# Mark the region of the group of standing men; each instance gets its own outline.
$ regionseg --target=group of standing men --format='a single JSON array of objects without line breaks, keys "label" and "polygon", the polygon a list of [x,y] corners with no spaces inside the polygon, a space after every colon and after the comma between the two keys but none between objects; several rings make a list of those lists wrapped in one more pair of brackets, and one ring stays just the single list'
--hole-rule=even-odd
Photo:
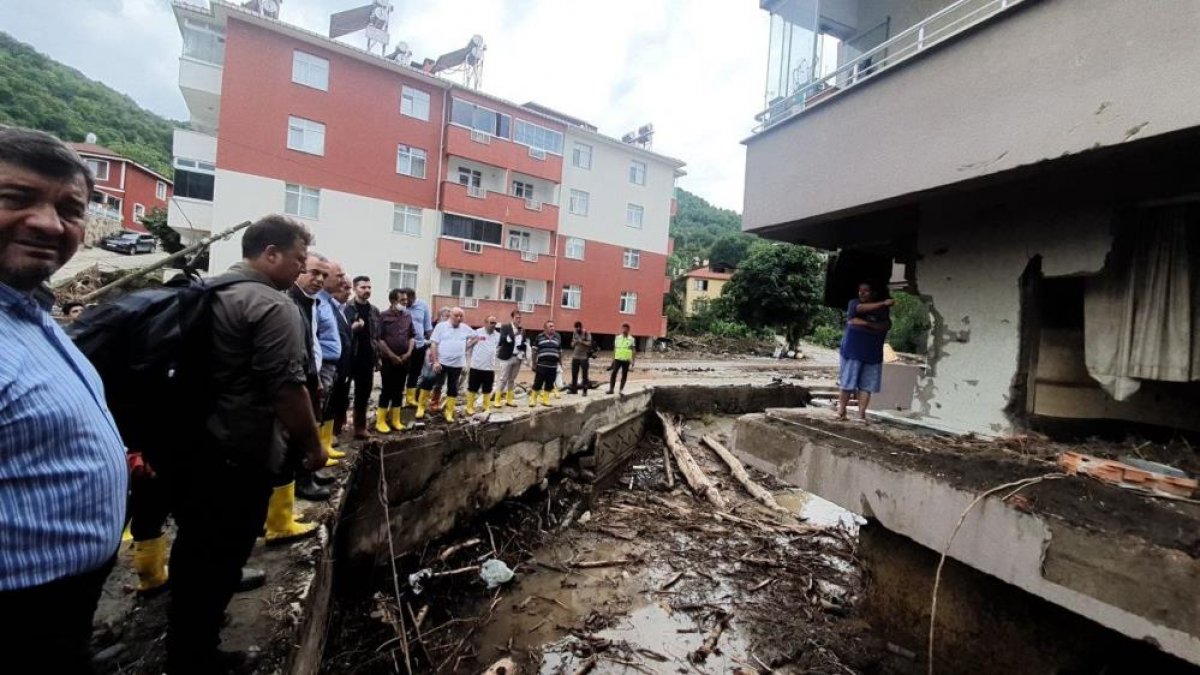
[{"label": "group of standing men", "polygon": [[[218,650],[226,606],[244,580],[243,566],[259,536],[272,543],[309,535],[317,526],[294,517],[295,497],[319,500],[330,496],[321,470],[338,463],[337,437],[351,413],[355,438],[368,437],[368,407],[377,369],[383,380],[374,430],[383,433],[404,429],[400,408],[411,405],[420,419],[443,384],[445,418],[452,422],[462,370],[467,367],[467,408],[514,405],[514,388],[521,365],[528,357],[536,370],[530,404],[547,404],[560,367],[561,339],[550,321],[532,341],[526,339],[519,311],[503,326],[492,316],[477,330],[466,325],[462,309],[450,308],[435,327],[429,306],[410,288],[390,291],[387,311],[371,305],[372,283],[365,275],[349,280],[342,266],[309,249],[313,238],[303,226],[283,216],[268,216],[246,227],[241,242],[243,259],[212,283],[203,378],[212,399],[181,404],[178,436],[151,469],[126,446],[109,410],[99,373],[52,318],[46,280],[73,256],[83,240],[94,179],[80,156],[51,135],[23,129],[0,129],[0,432],[0,651],[14,672],[88,673],[91,623],[104,582],[114,564],[126,516],[130,474],[153,477],[158,501],[146,541],[135,542],[135,565],[145,591],[167,583],[161,522],[171,513],[178,529],[171,549],[166,672],[215,673],[238,669],[240,656]],[[622,388],[634,355],[627,324],[617,339],[610,394],[620,371]],[[583,372],[585,394],[591,336],[576,325],[573,375]]]}]

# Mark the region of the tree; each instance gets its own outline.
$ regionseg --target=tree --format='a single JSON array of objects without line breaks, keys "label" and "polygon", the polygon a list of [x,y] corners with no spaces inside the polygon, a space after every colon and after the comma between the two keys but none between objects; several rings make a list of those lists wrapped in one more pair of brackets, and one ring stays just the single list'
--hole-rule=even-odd
[{"label": "tree", "polygon": [[783,330],[790,348],[794,348],[819,314],[823,294],[825,261],[822,255],[808,247],[785,244],[772,244],[762,241],[753,245],[723,290],[722,301],[729,303],[740,319],[752,327],[771,327]]},{"label": "tree", "polygon": [[719,263],[733,267],[737,267],[748,251],[751,246],[756,240],[753,236],[739,233],[724,235],[714,243],[710,249],[707,258],[714,264]]},{"label": "tree", "polygon": [[142,217],[141,223],[147,230],[157,238],[163,250],[169,253],[175,253],[184,248],[179,233],[167,225],[167,211],[160,207],[155,207]]}]

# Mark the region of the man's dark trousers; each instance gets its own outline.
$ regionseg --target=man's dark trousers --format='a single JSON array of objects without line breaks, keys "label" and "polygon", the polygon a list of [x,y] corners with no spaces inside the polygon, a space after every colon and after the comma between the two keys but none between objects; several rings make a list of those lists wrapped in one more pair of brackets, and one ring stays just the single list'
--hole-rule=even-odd
[{"label": "man's dark trousers", "polygon": [[589,388],[589,359],[585,358],[573,358],[571,366],[572,378],[571,391],[574,393],[578,391],[578,382],[580,373],[582,372],[582,386],[584,395],[586,395]]},{"label": "man's dark trousers", "polygon": [[113,567],[115,558],[95,570],[53,581],[36,587],[0,592],[0,653],[4,654],[0,671],[14,673],[65,673],[73,675],[92,672],[90,646],[93,618],[104,583]]},{"label": "man's dark trousers", "polygon": [[375,366],[373,353],[369,361],[357,360],[352,369],[352,378],[354,390],[353,412],[354,426],[356,432],[365,430],[367,425],[367,412],[374,383],[374,374]]},{"label": "man's dark trousers", "polygon": [[172,674],[216,672],[217,649],[225,610],[240,581],[241,571],[263,529],[271,488],[271,475],[255,467],[238,466],[213,454],[188,457],[187,463],[167,472],[172,492],[174,517],[178,527],[170,558],[171,603],[168,613],[167,652],[167,672]]},{"label": "man's dark trousers", "polygon": [[408,363],[408,376],[405,388],[414,390],[419,388],[419,382],[422,370],[425,363],[428,344],[420,347],[414,347]]}]

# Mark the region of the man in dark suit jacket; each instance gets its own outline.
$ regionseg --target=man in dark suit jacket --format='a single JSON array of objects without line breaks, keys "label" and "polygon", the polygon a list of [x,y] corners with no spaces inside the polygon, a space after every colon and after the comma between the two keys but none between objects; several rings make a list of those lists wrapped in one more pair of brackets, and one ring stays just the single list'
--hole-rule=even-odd
[{"label": "man in dark suit jacket", "polygon": [[334,308],[342,348],[334,384],[331,392],[327,392],[324,419],[334,421],[334,445],[338,444],[337,440],[344,427],[348,410],[353,359],[353,334],[345,313],[345,307],[350,298],[351,286],[343,267],[338,262],[331,262],[331,271],[326,280],[323,297],[328,297]]}]

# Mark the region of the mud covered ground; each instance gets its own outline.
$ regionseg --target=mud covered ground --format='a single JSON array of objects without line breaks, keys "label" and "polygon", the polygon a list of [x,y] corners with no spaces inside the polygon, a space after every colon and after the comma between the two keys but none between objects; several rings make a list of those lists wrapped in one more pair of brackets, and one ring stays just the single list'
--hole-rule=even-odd
[{"label": "mud covered ground", "polygon": [[[428,545],[422,555],[399,559],[396,585],[389,574],[379,580],[373,597],[343,600],[335,610],[323,671],[335,673],[480,672],[501,658],[510,658],[523,673],[642,672],[660,673],[795,672],[833,673],[914,672],[914,663],[873,635],[856,610],[865,582],[855,551],[857,520],[851,513],[755,474],[796,517],[776,514],[751,499],[716,456],[697,442],[701,433],[721,434],[733,420],[715,417],[689,422],[684,438],[731,507],[724,515],[693,496],[677,474],[675,488],[666,487],[661,440],[648,438],[640,456],[608,486],[595,487],[575,481],[579,473],[568,467],[554,485],[503,505],[469,527]],[[512,581],[492,591],[480,580],[478,566],[490,558],[503,561],[517,573]],[[424,569],[434,576],[410,583],[410,575]]]}]

